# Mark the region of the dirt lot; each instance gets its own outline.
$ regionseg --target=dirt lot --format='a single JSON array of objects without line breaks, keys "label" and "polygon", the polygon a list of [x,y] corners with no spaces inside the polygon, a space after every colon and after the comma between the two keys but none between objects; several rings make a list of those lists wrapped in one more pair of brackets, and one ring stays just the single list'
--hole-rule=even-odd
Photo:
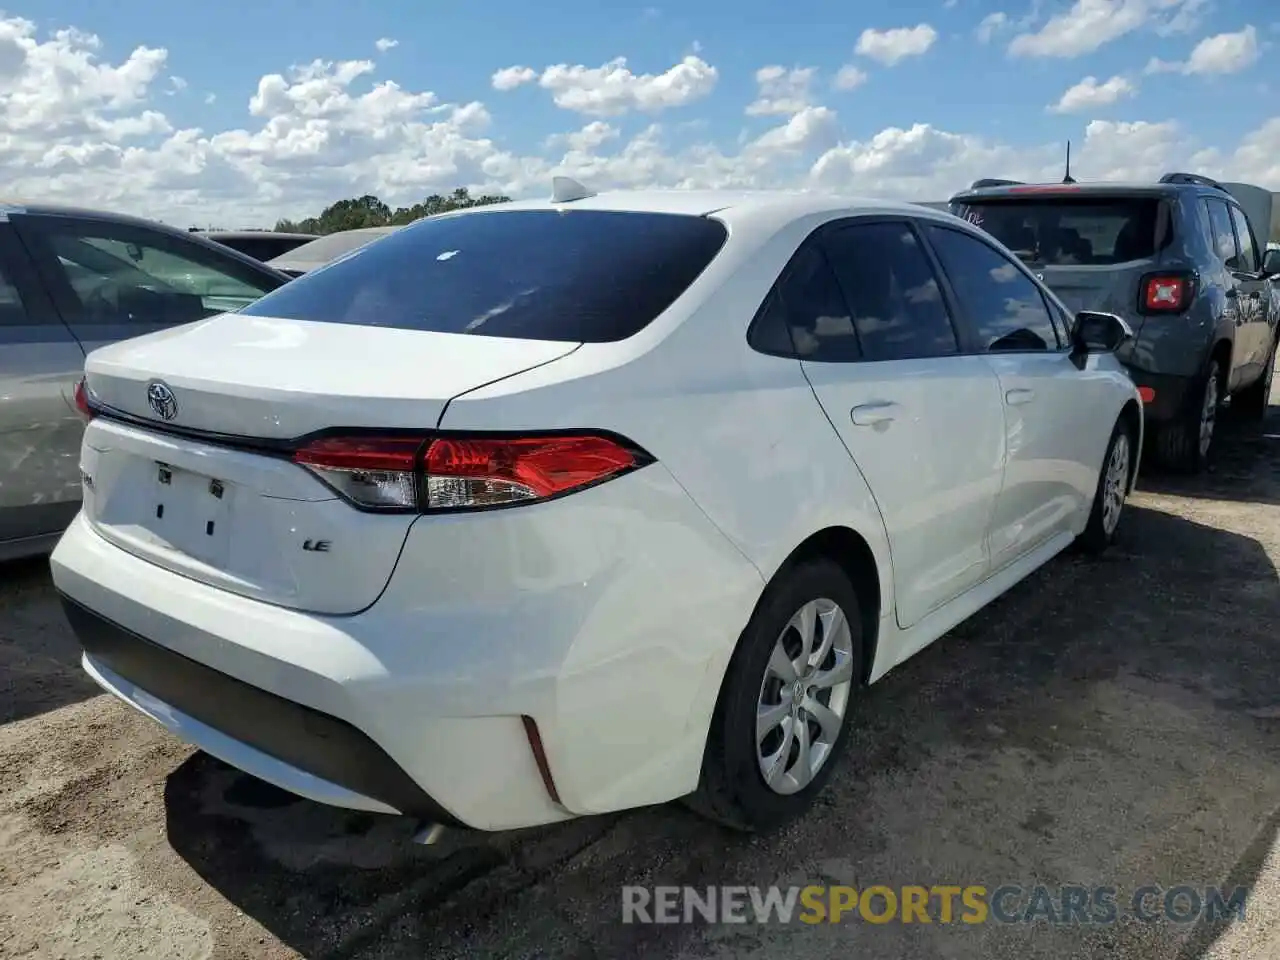
[{"label": "dirt lot", "polygon": [[[410,846],[408,824],[296,801],[184,747],[94,689],[75,667],[76,652],[41,562],[0,569],[0,957],[205,958],[640,957],[1180,958],[1280,957],[1280,583],[1280,407],[1266,428],[1232,435],[1212,476],[1191,483],[1148,477],[1126,520],[1121,545],[1100,563],[1065,556],[879,683],[853,715],[853,744],[820,809],[779,836],[749,839],[723,834],[675,805],[519,834],[450,840],[437,849]],[[1250,886],[1246,921],[1230,926],[1130,922],[1107,925],[623,925],[619,892],[623,884],[937,884],[1108,884],[1129,892],[1145,884]]]}]

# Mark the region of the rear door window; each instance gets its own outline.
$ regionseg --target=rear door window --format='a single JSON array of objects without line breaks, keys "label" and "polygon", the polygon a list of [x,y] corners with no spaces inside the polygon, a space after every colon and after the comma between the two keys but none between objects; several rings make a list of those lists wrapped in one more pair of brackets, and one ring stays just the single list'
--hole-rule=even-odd
[{"label": "rear door window", "polygon": [[902,360],[950,356],[959,352],[957,338],[933,270],[911,227],[903,221],[852,225],[833,232],[824,238],[824,245],[851,309],[864,356],[869,360]]},{"label": "rear door window", "polygon": [[468,213],[421,220],[289,284],[244,310],[247,315],[488,336],[574,342],[612,342],[632,336],[657,318],[692,284],[719,252],[728,236],[723,224],[709,218],[686,215],[585,210],[528,210]]},{"label": "rear door window", "polygon": [[850,312],[829,264],[816,243],[808,242],[800,249],[788,264],[749,331],[749,344],[764,352],[798,357],[803,360],[821,362],[853,362],[860,358],[859,345]]},{"label": "rear door window", "polygon": [[1215,252],[1221,261],[1230,269],[1237,269],[1239,252],[1236,241],[1230,210],[1225,202],[1208,199],[1204,201],[1208,212]]},{"label": "rear door window", "polygon": [[977,338],[981,348],[989,352],[1047,351],[1059,349],[1058,332],[1050,317],[1045,299],[1038,288],[1016,264],[987,243],[960,231],[930,224],[927,228],[928,235],[963,311]]},{"label": "rear door window", "polygon": [[1260,268],[1259,256],[1248,220],[1240,208],[1231,205],[1230,212],[1234,224],[1239,251],[1238,269],[1243,272],[1256,273]]},{"label": "rear door window", "polygon": [[1025,261],[1045,266],[1112,265],[1152,257],[1157,251],[1157,224],[1160,200],[1155,197],[1101,197],[1096,196],[1004,199],[954,204],[952,212],[985,230]]},{"label": "rear door window", "polygon": [[136,335],[160,327],[199,320],[221,312],[237,310],[280,285],[282,280],[213,248],[134,224],[69,217],[22,217],[18,228],[35,255],[64,320],[74,329],[81,327],[111,328],[110,338]]}]

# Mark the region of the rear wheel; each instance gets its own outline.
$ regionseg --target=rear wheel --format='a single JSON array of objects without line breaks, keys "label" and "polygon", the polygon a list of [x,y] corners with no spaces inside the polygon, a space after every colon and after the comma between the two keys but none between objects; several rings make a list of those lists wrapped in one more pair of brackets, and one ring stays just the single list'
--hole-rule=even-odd
[{"label": "rear wheel", "polygon": [[1258,421],[1264,418],[1268,410],[1274,377],[1274,369],[1277,357],[1277,342],[1272,342],[1263,373],[1256,382],[1232,399],[1232,411],[1247,421]]},{"label": "rear wheel", "polygon": [[725,678],[707,744],[699,788],[687,801],[697,811],[735,829],[751,831],[775,827],[804,812],[824,786],[845,743],[845,718],[861,686],[862,628],[858,594],[841,567],[826,558],[814,558],[787,569],[768,588],[741,639]]},{"label": "rear wheel", "polygon": [[1222,401],[1225,372],[1219,359],[1210,359],[1206,369],[1198,379],[1178,420],[1160,430],[1156,436],[1156,451],[1159,458],[1166,466],[1184,473],[1198,473],[1207,464],[1216,432],[1218,414]]}]

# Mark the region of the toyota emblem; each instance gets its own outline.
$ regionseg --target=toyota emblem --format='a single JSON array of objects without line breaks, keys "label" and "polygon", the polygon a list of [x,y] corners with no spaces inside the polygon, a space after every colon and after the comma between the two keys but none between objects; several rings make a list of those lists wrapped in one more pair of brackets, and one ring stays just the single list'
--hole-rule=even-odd
[{"label": "toyota emblem", "polygon": [[147,400],[152,411],[163,420],[169,421],[175,418],[178,410],[177,400],[172,391],[166,384],[160,381],[151,381],[147,387]]}]

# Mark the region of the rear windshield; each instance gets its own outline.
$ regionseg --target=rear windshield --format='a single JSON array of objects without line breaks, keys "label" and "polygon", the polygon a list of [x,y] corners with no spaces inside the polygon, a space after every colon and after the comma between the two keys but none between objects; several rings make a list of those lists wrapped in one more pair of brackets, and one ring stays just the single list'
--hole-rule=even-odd
[{"label": "rear windshield", "polygon": [[1118,264],[1153,256],[1157,249],[1157,218],[1160,200],[1153,197],[1094,197],[1088,198],[992,200],[952,204],[952,212],[987,231],[1026,262],[1044,265],[1101,265]]},{"label": "rear windshield", "polygon": [[296,246],[287,251],[278,251],[276,255],[283,262],[291,263],[295,261],[308,264],[325,263],[353,250],[379,239],[389,233],[394,232],[396,228],[380,228],[343,231],[327,235]]},{"label": "rear windshield", "polygon": [[697,216],[632,212],[531,210],[470,213],[422,220],[323,269],[294,280],[241,312],[250,315],[430,331],[569,342],[611,342],[629,337],[649,324],[685,291],[721,249],[728,235],[720,222]]},{"label": "rear windshield", "polygon": [[291,238],[275,238],[268,235],[262,238],[254,237],[240,237],[220,239],[215,236],[209,238],[258,260],[265,262],[284,254],[308,241]]}]

